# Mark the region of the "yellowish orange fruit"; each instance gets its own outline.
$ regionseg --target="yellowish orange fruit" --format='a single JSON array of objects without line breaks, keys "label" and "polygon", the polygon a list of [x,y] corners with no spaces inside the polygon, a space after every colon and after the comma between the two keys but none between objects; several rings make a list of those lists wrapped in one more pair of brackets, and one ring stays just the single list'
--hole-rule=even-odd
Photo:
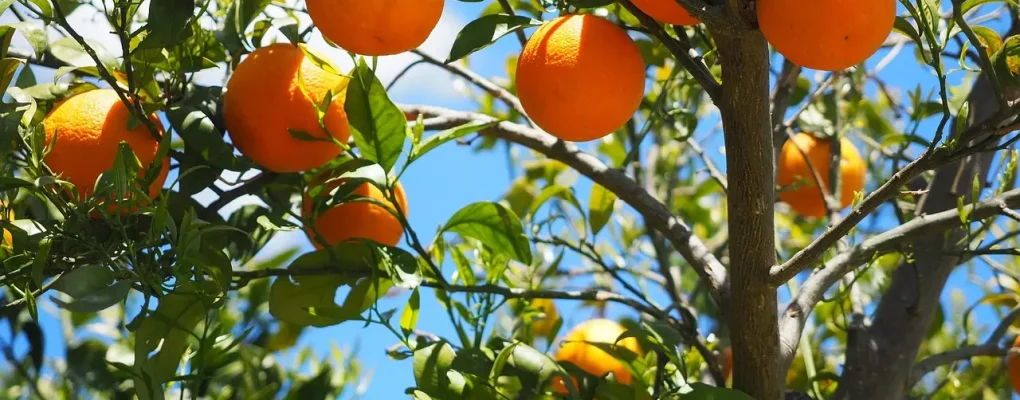
[{"label": "yellowish orange fruit", "polygon": [[[351,239],[368,239],[384,245],[395,246],[399,243],[404,231],[399,219],[391,213],[398,210],[375,185],[364,183],[352,192],[359,196],[373,199],[388,207],[384,208],[378,204],[359,200],[354,200],[337,205],[320,213],[313,222],[314,229],[305,229],[315,247],[322,249],[315,237],[316,230],[329,245],[335,245]],[[405,193],[401,185],[396,183],[393,189],[398,204],[404,216],[407,216],[407,201]],[[301,215],[306,219],[311,217],[313,202],[310,196],[306,193]],[[338,180],[326,186],[331,189],[339,186],[342,182]],[[324,190],[322,196],[329,196],[329,190]]]},{"label": "yellowish orange fruit", "polygon": [[[43,123],[47,144],[52,143],[44,160],[51,170],[62,179],[74,185],[82,199],[92,195],[96,183],[101,174],[113,168],[121,142],[127,142],[144,168],[139,173],[145,175],[145,169],[154,162],[162,163],[161,173],[148,189],[149,197],[156,197],[165,182],[169,169],[169,159],[155,160],[159,143],[144,124],[131,120],[131,108],[124,104],[114,89],[96,89],[71,96],[60,103],[44,118]],[[164,133],[162,124],[154,114],[149,117],[156,126],[160,135]]]},{"label": "yellowish orange fruit", "polygon": [[640,51],[625,31],[606,19],[591,15],[567,15],[546,22],[530,38],[519,58],[516,73],[517,92],[523,108],[539,127],[560,139],[577,142],[590,141],[609,134],[623,126],[636,112],[644,95],[645,67]]},{"label": "yellowish orange fruit", "polygon": [[309,16],[324,37],[346,50],[365,56],[379,56],[396,54],[415,49],[425,41],[437,25],[444,9],[444,0],[389,0],[385,1],[373,0],[307,0],[306,5]]},{"label": "yellowish orange fruit", "polygon": [[[277,172],[286,173],[310,170],[321,166],[341,153],[341,147],[330,141],[329,134],[339,143],[346,143],[350,136],[348,121],[344,109],[344,100],[347,78],[319,66],[296,45],[285,43],[278,43],[260,48],[249,54],[241,61],[229,79],[224,97],[224,118],[230,139],[240,152],[262,167]],[[330,91],[335,95],[323,118],[325,130],[320,123],[316,105],[322,102]],[[320,140],[306,140],[295,137],[292,131],[296,131]]]},{"label": "yellowish orange fruit", "polygon": [[[0,229],[2,232],[2,241],[0,241],[0,247],[8,251],[12,250],[13,242],[13,235],[9,230],[5,229]],[[6,222],[13,222],[15,216],[13,210],[7,207],[6,218]],[[0,208],[5,205],[0,201]]]},{"label": "yellowish orange fruit", "polygon": [[700,22],[695,18],[685,9],[674,0],[632,0],[632,3],[639,9],[661,23],[665,23],[684,26],[691,25],[695,25]]},{"label": "yellowish orange fruit", "polygon": [[1011,384],[1015,392],[1020,393],[1020,352],[1020,335],[1015,340],[1010,351],[1007,355],[1007,370]]},{"label": "yellowish orange fruit", "polygon": [[545,314],[544,318],[533,322],[531,327],[533,332],[536,336],[545,337],[552,333],[553,330],[560,319],[560,316],[554,302],[550,299],[536,299],[531,302],[531,307],[539,309]]},{"label": "yellowish orange fruit", "polygon": [[[827,209],[824,199],[808,164],[808,160],[820,176],[826,193],[830,193],[829,184],[829,176],[831,156],[831,141],[826,139],[819,139],[808,133],[799,133],[785,143],[781,150],[777,164],[778,172],[777,182],[781,186],[790,186],[797,183],[796,187],[779,191],[778,198],[790,205],[795,212],[808,217],[821,217],[826,215]],[[863,190],[866,171],[866,165],[853,143],[841,137],[840,154],[841,194],[840,202],[842,209],[852,204],[855,192]]]},{"label": "yellowish orange fruit", "polygon": [[892,30],[896,14],[896,0],[758,0],[756,5],[758,22],[761,31],[767,40],[780,53],[793,63],[809,68],[832,71],[845,69],[865,61],[879,49]]},{"label": "yellowish orange fruit", "polygon": [[[555,359],[559,361],[568,361],[585,371],[597,377],[602,376],[612,372],[619,383],[628,384],[632,381],[632,375],[624,364],[605,351],[586,342],[596,343],[615,344],[636,353],[640,353],[640,347],[636,338],[631,337],[617,342],[618,338],[625,332],[625,328],[615,321],[600,318],[589,320],[577,326],[570,331],[563,340],[563,345],[558,349]],[[560,393],[566,393],[567,389],[560,378],[554,378],[553,382],[554,390]]]},{"label": "yellowish orange fruit", "polygon": [[722,354],[723,352],[722,373],[724,378],[728,380],[731,377],[733,361],[732,356],[732,349],[728,347],[723,349]]}]

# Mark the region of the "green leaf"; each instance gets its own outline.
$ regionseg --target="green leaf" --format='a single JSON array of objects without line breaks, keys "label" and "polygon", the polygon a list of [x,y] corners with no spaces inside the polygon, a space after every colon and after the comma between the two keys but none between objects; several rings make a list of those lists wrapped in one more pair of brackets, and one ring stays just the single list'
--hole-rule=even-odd
[{"label": "green leaf", "polygon": [[356,144],[363,157],[376,162],[388,172],[392,169],[401,153],[406,138],[407,124],[405,115],[388,97],[384,87],[362,57],[353,73],[353,77],[347,88],[345,108]]},{"label": "green leaf", "polygon": [[149,18],[147,25],[150,32],[150,37],[155,36],[166,47],[170,47],[177,43],[180,39],[181,34],[194,13],[194,9],[196,5],[196,0],[150,0],[149,8],[148,12]]},{"label": "green leaf", "polygon": [[42,283],[45,266],[49,260],[50,252],[52,245],[52,240],[48,236],[41,239],[39,243],[37,252],[36,252],[31,272],[33,281],[37,287],[42,287]]},{"label": "green leaf", "polygon": [[528,240],[523,231],[520,218],[507,208],[495,202],[477,202],[463,208],[450,218],[440,232],[453,232],[479,241],[485,246],[495,253],[502,254],[525,264],[530,264],[532,260],[531,248]]},{"label": "green leaf", "polygon": [[443,144],[460,138],[470,134],[475,133],[493,126],[499,123],[499,121],[482,122],[480,121],[474,121],[454,128],[448,129],[428,137],[413,150],[410,159],[416,160]]},{"label": "green leaf", "polygon": [[596,398],[603,400],[630,400],[643,398],[635,396],[635,388],[616,382],[606,381],[608,382],[602,382],[596,389]]},{"label": "green leaf", "polygon": [[[566,372],[551,357],[524,343],[516,342],[512,346],[512,353],[507,360],[507,365],[515,370],[522,379],[526,386],[535,387],[539,387],[547,382],[554,376],[559,376],[566,380],[570,379]],[[575,389],[571,385],[567,385],[572,393]]]},{"label": "green leaf", "polygon": [[[202,297],[189,290],[179,289],[177,293],[167,295],[160,299],[156,310],[145,316],[135,334],[135,360],[134,371],[140,375],[149,377],[153,386],[149,386],[148,380],[135,378],[136,393],[141,400],[156,398],[162,398],[163,389],[161,385],[174,377],[191,337],[198,334],[194,329],[207,313]],[[149,355],[159,347],[159,351],[153,355]]]},{"label": "green leaf", "polygon": [[14,79],[15,74],[24,61],[14,58],[5,58],[0,60],[0,87],[5,91]]},{"label": "green leaf", "polygon": [[232,2],[227,11],[227,15],[224,24],[224,30],[220,36],[229,53],[234,54],[241,49],[244,39],[245,33],[255,17],[261,13],[270,4],[271,0],[237,0]]},{"label": "green leaf", "polygon": [[969,11],[975,7],[985,4],[996,2],[1001,2],[1005,3],[1005,0],[964,0],[960,6],[961,14],[965,14]]},{"label": "green leaf", "polygon": [[504,14],[489,14],[470,22],[459,32],[445,63],[456,61],[488,46],[507,34],[526,28],[541,25],[542,21],[520,16]]},{"label": "green leaf", "polygon": [[[54,57],[68,65],[73,67],[96,66],[95,60],[91,57],[75,39],[70,37],[65,37],[49,43],[49,48],[50,52]],[[101,55],[102,46],[97,43],[86,42]],[[107,65],[107,63],[100,55],[100,61]]]},{"label": "green leaf", "polygon": [[22,326],[21,330],[28,342],[29,346],[29,357],[37,373],[43,368],[44,344],[44,333],[37,322],[27,322]]},{"label": "green leaf", "polygon": [[589,221],[592,231],[592,235],[597,235],[602,228],[610,221],[614,206],[617,196],[612,192],[606,189],[602,186],[598,184],[593,184],[592,190],[589,201]]},{"label": "green leaf", "polygon": [[682,389],[679,399],[684,400],[754,400],[753,398],[742,392],[732,389],[723,388],[712,386],[699,382],[695,382]]},{"label": "green leaf", "polygon": [[19,178],[13,177],[0,177],[0,191],[7,191],[22,188],[34,187],[34,183]]},{"label": "green leaf", "polygon": [[245,171],[251,166],[235,156],[232,148],[223,139],[223,134],[218,130],[213,122],[206,113],[192,106],[179,106],[167,110],[166,116],[170,123],[182,138],[187,149],[194,152],[210,165],[219,168],[235,171]]},{"label": "green leaf", "polygon": [[[331,248],[305,254],[292,262],[288,269],[296,271],[307,271],[311,273],[278,278],[270,288],[269,313],[278,319],[297,325],[323,327],[357,319],[395,284],[405,287],[416,287],[421,278],[416,273],[417,264],[409,253],[399,249],[362,242],[346,242]],[[348,285],[351,289],[341,306],[334,302],[337,288]],[[414,261],[414,267],[409,266]]]},{"label": "green leaf", "polygon": [[451,395],[456,395],[448,392],[451,382],[447,373],[450,369],[457,355],[452,346],[443,340],[418,349],[414,351],[413,360],[413,372],[418,388],[431,395],[446,398]]},{"label": "green leaf", "polygon": [[412,292],[407,305],[406,305],[401,317],[400,324],[402,330],[405,335],[408,335],[413,332],[417,324],[420,307],[420,296],[419,292],[416,288]]},{"label": "green leaf", "polygon": [[124,300],[127,296],[131,288],[131,281],[119,281],[110,286],[107,286],[78,297],[68,302],[62,300],[57,298],[52,298],[52,301],[62,308],[75,313],[92,313],[104,310]]},{"label": "green leaf", "polygon": [[114,275],[110,269],[102,265],[96,264],[87,264],[76,268],[69,272],[64,274],[53,283],[52,289],[62,292],[74,298],[79,298],[106,287],[113,283],[114,279]]},{"label": "green leaf", "polygon": [[8,26],[14,27],[29,43],[33,50],[35,56],[40,57],[46,50],[49,43],[46,27],[36,21],[29,20],[28,21],[12,23]]}]

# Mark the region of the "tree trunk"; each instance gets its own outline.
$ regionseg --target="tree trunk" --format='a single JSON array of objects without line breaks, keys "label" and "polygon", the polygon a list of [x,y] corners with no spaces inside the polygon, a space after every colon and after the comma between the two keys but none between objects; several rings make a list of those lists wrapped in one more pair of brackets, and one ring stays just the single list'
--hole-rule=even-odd
[{"label": "tree trunk", "polygon": [[728,221],[730,236],[731,299],[729,312],[734,362],[734,387],[760,400],[777,400],[783,398],[777,363],[778,351],[777,295],[775,289],[768,284],[769,269],[775,264],[774,237],[774,198],[772,138],[769,109],[769,51],[763,36],[757,30],[738,30],[734,32],[713,32],[720,54],[723,74],[722,99],[717,104],[721,111],[725,139],[728,182]]},{"label": "tree trunk", "polygon": [[[954,248],[965,233],[961,228],[919,239],[911,245],[915,263],[904,263],[894,272],[891,283],[876,310],[873,324],[869,328],[859,324],[849,332],[846,364],[835,399],[902,399],[910,389],[906,385],[920,346],[938,308],[940,296],[951,272],[962,261],[958,255],[946,255],[944,250]],[[919,205],[921,214],[930,214],[955,208],[959,197],[964,196],[964,203],[971,203],[972,182],[976,177],[984,185],[994,152],[976,154],[938,169],[929,187],[929,192]],[[991,82],[983,74],[977,81],[969,97],[970,104],[969,125],[982,122],[996,113],[998,108]],[[953,129],[950,134],[954,136],[958,133]]]}]

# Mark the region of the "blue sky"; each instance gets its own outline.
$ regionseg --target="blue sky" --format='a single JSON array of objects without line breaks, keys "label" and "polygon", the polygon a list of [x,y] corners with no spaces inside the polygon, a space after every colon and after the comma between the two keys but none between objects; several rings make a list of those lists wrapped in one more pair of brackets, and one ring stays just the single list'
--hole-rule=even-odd
[{"label": "blue sky", "polygon": [[[436,150],[413,165],[401,179],[410,203],[410,222],[425,242],[430,240],[435,230],[461,207],[473,202],[498,199],[509,186],[510,178],[503,149],[478,155],[466,147],[449,144]],[[374,371],[374,376],[364,395],[365,399],[384,399],[403,398],[404,389],[414,385],[410,360],[394,361],[385,356],[384,350],[399,341],[382,327],[362,328],[361,324],[349,323],[323,329],[309,328],[300,340],[323,355],[329,354],[333,342],[341,347],[356,347],[361,349],[357,355],[366,368]],[[421,66],[398,83],[391,95],[396,102],[435,105],[470,111],[476,107],[473,101],[460,95],[455,88],[457,84],[438,67]],[[424,50],[443,59],[458,29],[478,14],[485,4],[448,1],[443,21]],[[880,74],[883,78],[905,91],[918,85],[926,91],[937,88],[933,74],[914,60],[911,47],[909,47]],[[471,57],[471,67],[485,77],[506,77],[505,59],[521,50],[514,36],[508,36]],[[455,337],[446,315],[432,297],[430,291],[425,289],[418,329],[446,337]],[[302,252],[311,250],[303,234],[279,235],[259,258],[266,259],[276,251],[299,245]],[[44,327],[48,332],[46,351],[47,357],[57,357],[62,347],[58,323],[51,314],[43,313]],[[969,304],[982,295],[976,287],[968,283],[967,269],[961,268],[953,276],[949,286],[960,287]],[[405,55],[380,59],[380,75],[385,81],[415,57]],[[568,302],[558,302],[566,328],[591,317],[590,311],[578,309]],[[724,158],[720,152],[722,136],[718,135],[703,145],[718,166],[725,168]],[[381,301],[380,309],[402,309],[407,299],[406,294]],[[582,177],[575,188],[582,204],[586,204],[591,182]],[[890,226],[892,220],[885,213],[874,221],[880,226]],[[633,315],[619,306],[610,306],[610,315]],[[978,314],[981,321],[989,321],[994,315],[986,310]],[[956,84],[963,78],[962,72],[950,75],[951,84]],[[921,132],[930,132],[935,125],[930,120],[922,126]],[[579,264],[576,256],[565,259],[566,266]],[[52,76],[46,71],[37,71],[40,81]],[[289,365],[292,354],[282,354],[283,365]],[[342,63],[345,59],[337,52],[332,54],[334,60]],[[886,52],[879,52],[869,63],[875,64]],[[716,121],[704,121],[701,134]],[[0,339],[9,340],[6,330],[0,329]],[[943,295],[943,302],[950,301],[950,290]],[[978,272],[981,279],[988,279],[988,272]],[[241,206],[243,199],[234,203],[232,208]],[[874,185],[881,180],[871,179],[869,184]],[[103,29],[95,29],[93,33],[100,35]],[[215,82],[214,72],[208,79]],[[990,25],[1000,29],[1002,24]],[[42,309],[52,309],[51,304]],[[664,302],[665,297],[655,299]]]}]

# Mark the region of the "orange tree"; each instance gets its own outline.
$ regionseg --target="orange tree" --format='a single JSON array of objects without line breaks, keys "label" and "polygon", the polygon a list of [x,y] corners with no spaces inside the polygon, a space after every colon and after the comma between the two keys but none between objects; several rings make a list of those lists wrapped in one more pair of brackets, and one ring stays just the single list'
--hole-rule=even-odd
[{"label": "orange tree", "polygon": [[[313,329],[348,323],[393,336],[386,354],[414,372],[407,395],[419,399],[706,399],[785,399],[1006,398],[1020,379],[1014,344],[1020,274],[1016,264],[1020,193],[1016,187],[1020,46],[1017,11],[1009,1],[867,0],[461,0],[483,5],[441,56],[416,50],[456,0],[150,1],[9,0],[0,2],[7,24],[0,27],[0,83],[7,91],[0,108],[0,272],[3,369],[0,390],[10,398],[336,398],[360,390],[364,372],[354,356],[320,359],[296,339]],[[520,173],[500,199],[465,204],[430,237],[407,221],[418,210],[399,182],[429,152],[456,142],[486,154],[502,144],[518,152],[509,168]],[[393,102],[377,73],[386,56],[405,52],[421,58],[406,68],[432,64],[463,81],[478,106],[474,111]],[[468,68],[465,59],[485,56],[489,44],[518,40],[522,52],[506,62],[508,79],[488,79]],[[315,251],[255,257],[273,237],[285,231],[305,232]],[[566,324],[566,309],[579,304],[603,310],[610,304],[627,317]],[[81,34],[99,23],[116,45],[105,52]],[[421,319],[449,319],[450,338],[416,329]],[[354,61],[349,69],[307,44],[316,38]],[[893,64],[924,72],[923,80],[888,79]],[[469,184],[433,176],[432,188],[453,195]],[[197,75],[226,70],[222,86],[196,84]],[[64,334],[61,354],[46,354],[45,337]],[[60,318],[57,328],[39,324],[43,306]],[[274,355],[296,352],[298,367],[284,366]],[[381,307],[385,296],[407,299],[401,308]],[[256,199],[228,214],[223,207],[241,199]],[[423,303],[436,302],[444,312],[427,316]],[[38,68],[50,69],[53,80],[36,79]]]}]

